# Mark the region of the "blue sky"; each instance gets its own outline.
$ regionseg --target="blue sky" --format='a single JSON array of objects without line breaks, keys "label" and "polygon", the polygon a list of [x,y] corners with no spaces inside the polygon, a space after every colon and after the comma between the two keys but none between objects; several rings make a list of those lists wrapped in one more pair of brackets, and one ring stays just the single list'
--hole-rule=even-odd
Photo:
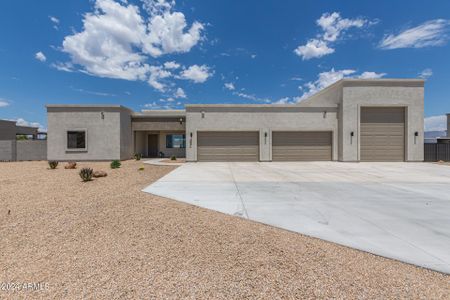
[{"label": "blue sky", "polygon": [[189,103],[295,103],[343,77],[386,78],[426,78],[425,110],[427,130],[445,129],[443,113],[450,112],[450,1],[433,1],[433,5],[424,5],[425,1],[244,1],[232,0],[220,1],[110,0],[20,1],[4,0],[0,4],[0,119],[17,119],[22,124],[35,123],[46,126],[45,104],[122,104],[135,110],[180,108]]}]

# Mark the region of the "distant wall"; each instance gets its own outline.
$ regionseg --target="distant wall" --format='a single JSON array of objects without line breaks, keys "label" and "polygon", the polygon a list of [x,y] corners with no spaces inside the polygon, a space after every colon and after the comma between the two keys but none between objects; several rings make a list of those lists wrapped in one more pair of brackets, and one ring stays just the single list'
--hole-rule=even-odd
[{"label": "distant wall", "polygon": [[16,145],[16,141],[14,140],[0,140],[0,161],[15,161]]},{"label": "distant wall", "polygon": [[28,161],[47,160],[47,140],[23,140],[16,142],[16,161]]}]

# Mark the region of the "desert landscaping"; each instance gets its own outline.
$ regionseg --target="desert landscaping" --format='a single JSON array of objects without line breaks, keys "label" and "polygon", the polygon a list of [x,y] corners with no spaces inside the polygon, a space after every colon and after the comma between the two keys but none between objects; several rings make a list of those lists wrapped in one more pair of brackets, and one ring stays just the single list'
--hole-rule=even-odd
[{"label": "desert landscaping", "polygon": [[[140,190],[177,167],[147,165],[140,161],[124,161],[119,169],[110,169],[110,162],[78,163],[77,169],[65,169],[62,162],[53,171],[45,161],[0,163],[0,283],[45,283],[47,288],[37,291],[14,291],[0,290],[0,298],[88,299],[185,298],[291,298],[406,298],[445,299],[450,295],[450,276],[417,267],[269,226],[147,194]],[[83,183],[78,173],[84,167],[107,172],[107,176]]]}]

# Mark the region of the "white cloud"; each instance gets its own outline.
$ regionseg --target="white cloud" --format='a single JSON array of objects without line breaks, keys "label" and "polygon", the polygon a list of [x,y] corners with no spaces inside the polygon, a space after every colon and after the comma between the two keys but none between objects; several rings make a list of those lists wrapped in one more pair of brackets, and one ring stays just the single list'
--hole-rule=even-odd
[{"label": "white cloud", "polygon": [[339,12],[330,13],[324,13],[316,22],[323,32],[315,38],[311,39],[304,45],[300,45],[293,51],[304,60],[307,60],[313,58],[318,58],[335,52],[335,49],[329,45],[337,41],[349,29],[353,27],[356,28],[361,28],[376,23],[363,18],[358,18],[352,19],[342,18]]},{"label": "white cloud", "polygon": [[179,78],[181,79],[190,80],[196,83],[202,83],[206,81],[212,74],[210,71],[209,67],[205,65],[197,66],[199,65],[193,65],[188,68],[182,71],[180,74]]},{"label": "white cloud", "polygon": [[258,56],[256,54],[252,54],[251,57],[253,59],[254,59]]},{"label": "white cloud", "polygon": [[254,95],[241,92],[234,92],[233,95],[239,96],[239,97],[250,100],[258,102],[269,103],[273,102],[270,99],[266,98],[260,98]]},{"label": "white cloud", "polygon": [[235,90],[235,87],[233,83],[231,82],[229,83],[225,83],[224,86],[226,89],[231,90]]},{"label": "white cloud", "polygon": [[332,13],[325,13],[316,21],[317,25],[321,27],[323,31],[323,38],[325,41],[332,42],[336,41],[341,33],[353,27],[360,28],[364,26],[370,22],[366,19],[360,18],[352,19],[342,18],[338,12],[334,12]]},{"label": "white cloud", "polygon": [[143,5],[150,15],[149,19],[141,15],[139,8],[125,1],[118,2],[113,0],[96,0],[93,12],[85,14],[83,18],[83,31],[64,37],[62,50],[70,55],[72,64],[81,67],[80,71],[96,76],[129,80],[145,80],[158,90],[164,90],[164,85],[158,84],[158,79],[168,77],[166,73],[155,67],[151,67],[148,63],[149,56],[156,57],[166,54],[187,52],[201,40],[203,27],[202,23],[194,22],[189,28],[183,13],[171,11],[176,2],[162,0],[144,1]]},{"label": "white cloud", "polygon": [[387,74],[385,73],[368,72],[364,72],[357,78],[366,79],[376,79],[384,77]]},{"label": "white cloud", "polygon": [[164,92],[166,88],[165,84],[160,81],[163,79],[168,78],[172,76],[171,72],[170,72],[159,66],[149,66],[150,76],[148,81],[149,85],[159,91]]},{"label": "white cloud", "polygon": [[50,21],[53,23],[53,28],[57,30],[59,29],[58,24],[59,26],[60,21],[59,19],[53,16],[49,16]]},{"label": "white cloud", "polygon": [[436,116],[426,117],[424,120],[424,128],[426,132],[431,131],[446,131],[447,129],[447,116],[445,115],[439,115],[441,116]]},{"label": "white cloud", "polygon": [[10,105],[9,101],[0,98],[0,108],[9,106]]},{"label": "white cloud", "polygon": [[59,24],[60,22],[61,21],[57,18],[53,16],[49,16],[49,19],[55,24]]},{"label": "white cloud", "polygon": [[167,69],[176,69],[180,68],[180,64],[179,64],[174,61],[169,61],[164,63],[164,67]]},{"label": "white cloud", "polygon": [[35,56],[36,59],[42,62],[45,62],[47,59],[43,52],[40,51],[36,53]]},{"label": "white cloud", "polygon": [[286,97],[282,98],[274,102],[271,103],[275,104],[289,104],[291,101],[290,97]]},{"label": "white cloud", "polygon": [[174,95],[175,98],[187,98],[187,95],[186,95],[184,90],[181,88],[177,88],[177,89]]},{"label": "white cloud", "polygon": [[69,62],[55,62],[57,63],[52,63],[51,66],[52,67],[60,71],[70,72],[74,72],[75,70],[73,64]]},{"label": "white cloud", "polygon": [[37,122],[30,122],[22,118],[17,118],[19,119],[10,119],[10,121],[16,121],[16,125],[19,126],[21,126],[34,127],[39,129],[39,131],[44,132],[48,131],[47,130],[44,126]]},{"label": "white cloud", "polygon": [[294,51],[297,55],[302,57],[303,60],[307,60],[313,58],[319,58],[326,55],[333,53],[335,51],[333,48],[329,48],[327,42],[320,40],[316,39],[312,39],[308,41],[306,45],[302,45],[300,46],[296,49]]},{"label": "white cloud", "polygon": [[167,99],[161,99],[158,101],[162,103],[153,102],[149,103],[148,103],[142,106],[146,109],[159,110],[164,110],[175,109],[181,105],[181,103],[180,102],[174,103],[174,99],[173,98],[169,98]]},{"label": "white cloud", "polygon": [[313,82],[308,82],[299,88],[306,91],[300,96],[295,99],[299,102],[309,97],[332,84],[344,78],[354,78],[371,79],[380,78],[386,75],[386,73],[379,73],[367,71],[362,73],[358,76],[356,70],[351,69],[337,70],[333,68],[329,71],[323,72],[318,75],[318,79]]},{"label": "white cloud", "polygon": [[431,68],[427,68],[425,69],[421,72],[419,73],[419,77],[423,79],[427,79],[431,77],[433,74],[433,72]]},{"label": "white cloud", "polygon": [[444,45],[448,40],[448,33],[450,25],[450,20],[437,19],[428,21],[418,26],[403,31],[395,35],[395,34],[386,35],[378,46],[382,49],[414,48],[419,48]]}]

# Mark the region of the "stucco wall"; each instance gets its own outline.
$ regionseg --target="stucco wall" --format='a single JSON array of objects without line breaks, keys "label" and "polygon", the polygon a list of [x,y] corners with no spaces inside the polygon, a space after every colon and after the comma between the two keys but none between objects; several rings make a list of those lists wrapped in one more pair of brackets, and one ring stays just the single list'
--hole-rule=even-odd
[{"label": "stucco wall", "polygon": [[[48,115],[48,160],[73,160],[77,161],[90,160],[112,160],[121,158],[121,153],[120,110],[100,110],[88,111],[70,111],[70,108],[64,108],[68,111],[53,111],[49,108]],[[87,129],[87,151],[66,151],[67,139],[67,130]],[[102,112],[104,117],[102,119]]]},{"label": "stucco wall", "polygon": [[124,160],[132,158],[134,154],[133,151],[133,137],[131,125],[131,112],[123,108],[120,114],[120,159]]},{"label": "stucco wall", "polygon": [[[263,112],[256,110],[253,112],[222,112],[218,111],[212,112],[205,111],[203,119],[202,113],[197,111],[191,111],[187,107],[186,138],[186,157],[188,161],[197,161],[197,131],[258,131],[260,136],[260,161],[271,161],[272,157],[272,131],[287,131],[291,130],[296,131],[333,131],[333,160],[337,160],[337,136],[338,132],[337,121],[337,108],[330,108],[306,111],[301,112],[301,108],[295,110],[290,108],[276,109],[272,112],[267,111]],[[268,134],[267,139],[263,136],[266,132]],[[192,138],[189,136],[192,132]],[[326,115],[323,111],[327,111]]]},{"label": "stucco wall", "polygon": [[0,161],[15,161],[16,157],[15,158],[16,148],[16,141],[14,140],[0,140]]},{"label": "stucco wall", "polygon": [[[342,116],[342,126],[340,127],[342,138],[341,140],[342,148],[339,156],[342,161],[358,161],[360,145],[359,133],[360,113],[361,107],[368,106],[397,106],[406,108],[406,130],[405,134],[406,138],[406,154],[405,156],[407,161],[423,161],[424,153],[424,134],[423,130],[424,122],[424,87],[414,87],[410,86],[406,87],[398,86],[353,86],[353,87],[343,87]],[[350,133],[353,131],[355,135],[351,143]],[[419,133],[418,137],[414,137],[415,132]]]},{"label": "stucco wall", "polygon": [[15,122],[8,121],[4,120],[0,120],[0,141],[5,140],[15,140],[16,138],[16,126]]},{"label": "stucco wall", "polygon": [[47,160],[47,140],[22,140],[16,142],[16,148],[17,154],[16,161],[26,161]]}]

